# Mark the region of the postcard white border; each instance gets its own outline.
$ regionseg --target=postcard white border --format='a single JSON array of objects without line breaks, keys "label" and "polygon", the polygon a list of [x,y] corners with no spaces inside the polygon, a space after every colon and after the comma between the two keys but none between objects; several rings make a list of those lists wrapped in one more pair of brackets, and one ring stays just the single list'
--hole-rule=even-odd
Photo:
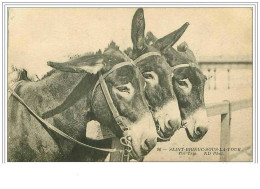
[{"label": "postcard white border", "polygon": [[[200,186],[200,188],[220,188],[224,186],[224,188],[230,187],[235,188],[255,186],[253,180],[258,181],[256,177],[258,172],[254,173],[255,169],[251,163],[218,163],[214,162],[204,163],[179,162],[165,163],[123,163],[94,163],[13,163],[2,164],[0,170],[0,177],[5,178],[3,184],[8,184],[12,186],[32,188],[54,188],[54,186],[66,188],[87,187],[108,187],[131,188],[135,187],[142,188],[168,188],[188,186],[195,188],[194,186]],[[6,140],[7,120],[6,116],[7,102],[7,36],[7,8],[11,7],[105,7],[200,7],[253,7],[253,91],[253,162],[258,163],[258,116],[258,70],[258,2],[247,3],[239,2],[232,2],[222,3],[216,2],[213,4],[206,2],[200,3],[196,2],[184,3],[130,3],[126,4],[114,3],[97,3],[87,4],[82,2],[78,3],[72,3],[66,2],[54,4],[46,3],[24,3],[24,2],[13,4],[8,3],[2,3],[2,24],[4,24],[2,30],[2,61],[1,72],[2,74],[0,78],[2,86],[1,100],[0,105],[2,107],[1,124],[2,122],[0,147],[5,151],[1,156],[1,162],[6,163]],[[245,175],[251,177],[243,180]],[[250,168],[250,172],[246,171]],[[72,179],[72,183],[68,182]]]}]

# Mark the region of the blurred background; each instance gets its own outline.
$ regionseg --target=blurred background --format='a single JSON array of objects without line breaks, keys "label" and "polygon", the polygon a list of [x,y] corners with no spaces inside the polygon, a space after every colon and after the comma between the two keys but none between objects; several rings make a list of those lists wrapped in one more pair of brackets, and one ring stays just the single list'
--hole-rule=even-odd
[{"label": "blurred background", "polygon": [[[205,88],[205,104],[217,103],[226,100],[234,101],[252,98],[252,13],[251,8],[144,8],[146,23],[146,32],[151,31],[159,38],[175,30],[188,21],[190,25],[175,47],[185,40],[196,57],[200,67],[208,79]],[[8,33],[8,69],[11,70],[11,65],[20,68],[24,68],[31,74],[37,74],[39,78],[52,69],[47,66],[47,61],[63,62],[68,60],[70,56],[79,55],[105,49],[112,39],[123,50],[132,46],[131,39],[131,24],[136,8],[10,8],[9,12]],[[144,161],[218,161],[220,156],[206,156],[201,153],[194,155],[179,155],[178,152],[169,151],[169,148],[192,147],[220,147],[220,115],[209,118],[210,130],[202,140],[196,143],[190,142],[186,135],[184,130],[179,130],[168,143],[159,143],[155,149],[146,157]],[[252,161],[252,108],[246,108],[232,113],[231,130],[231,142],[230,147],[238,147],[245,150],[239,153],[231,153],[231,161]],[[159,152],[157,148],[166,149]]]}]

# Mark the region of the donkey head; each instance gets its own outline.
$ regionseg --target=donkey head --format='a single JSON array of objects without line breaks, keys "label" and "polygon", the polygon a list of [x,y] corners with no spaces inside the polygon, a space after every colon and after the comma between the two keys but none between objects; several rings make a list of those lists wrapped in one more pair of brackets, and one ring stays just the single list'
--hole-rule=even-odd
[{"label": "donkey head", "polygon": [[[187,135],[191,141],[198,141],[207,133],[208,129],[208,121],[205,107],[204,96],[204,89],[206,77],[197,66],[196,59],[192,51],[188,47],[188,45],[184,42],[178,46],[176,51],[172,46],[179,38],[184,32],[188,26],[188,22],[181,27],[181,28],[162,38],[158,39],[150,32],[147,35],[147,42],[152,44],[155,48],[159,49],[171,67],[176,67],[173,72],[173,76],[172,80],[173,88],[178,100],[182,121],[186,128]],[[177,68],[176,65],[189,64],[191,65],[187,67],[181,67]]]},{"label": "donkey head", "polygon": [[202,72],[196,67],[189,66],[191,67],[187,67],[179,68],[174,71],[173,79],[172,80],[174,88],[179,104],[182,120],[186,128],[187,135],[191,141],[198,141],[207,133],[208,129],[208,122],[204,99],[204,89],[206,78]]},{"label": "donkey head", "polygon": [[[126,58],[117,47],[110,47],[102,54],[82,57],[62,64],[50,62],[48,64],[53,67],[62,71],[74,72],[78,73],[80,72],[87,73],[89,79],[85,82],[93,82],[93,87],[87,94],[90,98],[91,109],[93,114],[93,119],[99,121],[101,125],[109,127],[119,138],[125,135],[129,136],[133,149],[131,153],[132,158],[139,160],[151,150],[156,144],[157,135],[152,115],[150,112],[144,96],[144,92],[145,82],[142,76],[138,70],[134,65],[128,64],[119,67],[119,63],[126,62]],[[111,110],[108,104],[101,87],[100,84],[95,87],[94,86],[98,78],[95,74],[105,74],[109,72],[110,73],[105,78],[105,82],[114,105],[122,118],[124,125],[128,127],[130,130],[123,131],[116,122],[112,115]],[[118,66],[116,70],[114,66]],[[108,72],[112,69],[114,71]]]},{"label": "donkey head", "polygon": [[[151,109],[153,111],[155,120],[157,124],[157,131],[161,139],[162,138],[168,138],[173,135],[175,131],[179,129],[180,125],[180,114],[177,100],[172,87],[172,74],[171,69],[165,58],[162,56],[149,56],[151,57],[142,60],[136,64],[145,79],[147,85],[145,91],[146,98]],[[144,35],[145,27],[145,21],[144,16],[143,9],[138,9],[135,14],[132,21],[132,27],[131,36],[133,44],[133,51],[129,53],[134,60],[141,56],[151,52],[159,52],[161,55],[161,51],[153,46],[146,44]]]}]

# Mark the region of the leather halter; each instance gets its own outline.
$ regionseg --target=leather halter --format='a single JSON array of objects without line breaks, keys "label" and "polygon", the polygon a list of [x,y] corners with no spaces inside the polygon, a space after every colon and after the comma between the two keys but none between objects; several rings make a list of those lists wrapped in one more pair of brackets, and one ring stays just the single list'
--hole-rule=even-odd
[{"label": "leather halter", "polygon": [[196,63],[190,62],[192,63],[184,64],[180,64],[175,66],[174,65],[171,69],[173,73],[176,69],[186,67],[196,67],[197,69],[197,67]]},{"label": "leather halter", "polygon": [[93,107],[93,100],[96,89],[99,84],[100,84],[101,88],[106,100],[108,105],[115,120],[117,124],[120,128],[123,132],[124,131],[128,130],[128,128],[123,122],[123,120],[114,104],[108,89],[107,85],[105,81],[105,78],[115,70],[122,67],[130,65],[132,66],[136,66],[131,62],[123,62],[118,64],[117,64],[109,71],[103,75],[99,72],[99,78],[93,89],[91,97],[91,107]]}]

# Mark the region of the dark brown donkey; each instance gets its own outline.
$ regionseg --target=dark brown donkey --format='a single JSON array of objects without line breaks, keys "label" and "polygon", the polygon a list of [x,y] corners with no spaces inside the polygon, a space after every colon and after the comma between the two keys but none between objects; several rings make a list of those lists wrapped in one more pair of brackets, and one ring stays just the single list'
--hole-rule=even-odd
[{"label": "dark brown donkey", "polygon": [[[149,110],[144,94],[145,81],[137,68],[133,64],[122,65],[116,69],[119,63],[127,61],[125,55],[115,47],[108,47],[103,54],[98,54],[80,57],[65,63],[57,63],[49,62],[48,64],[56,69],[47,74],[44,78],[36,82],[24,81],[17,86],[15,91],[33,111],[40,115],[54,126],[77,140],[96,147],[111,148],[111,140],[93,141],[86,138],[86,123],[93,119],[97,120],[103,125],[108,127],[119,137],[127,135],[131,137],[131,144],[133,149],[131,153],[131,157],[138,160],[143,158],[156,144],[157,135],[152,115]],[[107,156],[107,152],[103,152],[84,147],[70,141],[64,138],[45,127],[42,126],[14,96],[10,96],[8,104],[8,161],[101,161]],[[112,72],[104,79],[113,102],[119,113],[124,123],[129,129],[123,132],[113,117],[100,85],[97,85],[95,91],[93,91],[96,83],[99,78],[98,73],[104,74]]]},{"label": "dark brown donkey", "polygon": [[[186,132],[189,139],[194,142],[200,140],[208,132],[208,122],[204,100],[204,87],[206,78],[197,65],[195,57],[192,51],[188,47],[186,43],[182,43],[179,47],[177,52],[172,46],[175,44],[185,31],[189,24],[185,23],[181,28],[159,39],[158,39],[149,32],[146,39],[144,39],[144,35],[145,23],[143,9],[139,8],[136,12],[133,18],[132,28],[132,32],[138,33],[139,37],[135,39],[132,36],[133,46],[133,51],[128,48],[128,54],[135,58],[148,51],[156,51],[161,53],[171,67],[172,73],[172,85],[178,101],[182,122],[182,126],[186,128]],[[168,109],[169,112],[177,113],[175,104],[173,107]],[[176,128],[173,128],[173,135]],[[136,27],[134,23],[138,23]]]},{"label": "dark brown donkey", "polygon": [[174,134],[174,132],[180,128],[181,121],[179,109],[177,100],[172,87],[172,75],[171,68],[164,57],[161,55],[160,51],[152,46],[146,44],[144,35],[145,29],[145,25],[143,11],[142,9],[138,9],[135,14],[132,21],[132,27],[131,36],[133,44],[133,50],[130,56],[133,60],[137,60],[141,57],[147,54],[156,53],[160,55],[150,57],[138,63],[137,66],[140,70],[147,84],[145,91],[146,98],[151,109],[154,113],[154,117],[157,124],[157,130],[159,135],[161,139],[167,139]]}]

